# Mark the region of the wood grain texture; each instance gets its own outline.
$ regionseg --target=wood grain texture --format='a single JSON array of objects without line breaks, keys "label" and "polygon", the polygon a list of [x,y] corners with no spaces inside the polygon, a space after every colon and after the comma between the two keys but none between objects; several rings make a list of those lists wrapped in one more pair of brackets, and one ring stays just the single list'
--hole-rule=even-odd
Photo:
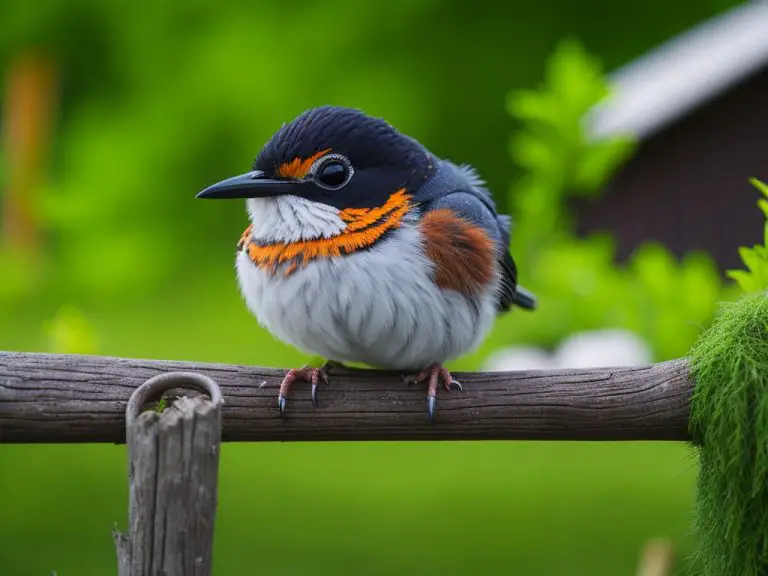
[{"label": "wood grain texture", "polygon": [[689,400],[693,385],[685,359],[642,367],[454,374],[464,385],[464,392],[439,390],[434,424],[427,420],[426,388],[404,385],[397,374],[372,371],[330,369],[331,389],[319,389],[319,408],[312,408],[309,385],[297,383],[290,393],[285,416],[280,418],[276,402],[277,388],[285,371],[255,367],[102,357],[0,352],[0,443],[125,442],[125,407],[132,392],[148,379],[166,371],[193,371],[213,378],[220,386],[223,397],[223,441],[417,440],[549,439],[554,440],[689,440],[688,425]]},{"label": "wood grain texture", "polygon": [[[215,382],[199,375],[184,373],[170,373],[158,376],[137,389],[126,410],[129,470],[129,521],[128,534],[113,533],[117,549],[119,576],[210,576],[212,568],[212,552],[217,500],[218,473],[221,435],[221,395]],[[162,413],[141,410],[148,397],[181,383],[209,391],[207,396],[181,397]]]}]

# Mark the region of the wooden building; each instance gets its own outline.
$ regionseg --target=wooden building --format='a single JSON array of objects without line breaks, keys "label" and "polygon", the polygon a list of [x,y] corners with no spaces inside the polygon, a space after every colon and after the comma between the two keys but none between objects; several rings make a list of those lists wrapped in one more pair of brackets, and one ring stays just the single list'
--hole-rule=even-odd
[{"label": "wooden building", "polygon": [[610,230],[616,237],[621,261],[645,240],[659,240],[679,256],[691,250],[705,250],[713,256],[721,270],[742,266],[736,248],[762,242],[764,216],[755,205],[761,195],[748,181],[753,176],[768,182],[768,0],[747,3],[687,32],[617,71],[610,78],[615,95],[590,112],[586,120],[589,134],[596,139],[627,133],[635,136],[640,144],[633,158],[620,169],[599,199],[578,203],[579,231]]}]

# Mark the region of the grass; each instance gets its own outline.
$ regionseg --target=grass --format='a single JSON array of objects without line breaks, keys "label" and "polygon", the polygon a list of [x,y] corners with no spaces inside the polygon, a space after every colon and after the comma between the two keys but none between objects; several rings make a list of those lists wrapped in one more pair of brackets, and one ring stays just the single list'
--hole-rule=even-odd
[{"label": "grass", "polygon": [[[691,527],[696,470],[695,455],[689,446],[664,443],[447,442],[421,443],[225,444],[222,453],[214,567],[216,576],[238,576],[257,572],[270,575],[345,574],[387,575],[405,573],[452,575],[509,573],[530,576],[613,576],[634,574],[640,549],[649,538],[670,537],[682,559],[693,551]],[[4,575],[100,576],[115,573],[115,555],[110,533],[115,523],[125,528],[127,499],[125,447],[105,445],[29,446],[0,445],[0,560]],[[217,287],[207,277],[204,291],[192,289],[118,309],[80,306],[99,334],[100,354],[289,366],[305,360],[294,351],[277,343],[255,326],[225,270]],[[15,330],[0,330],[0,349],[46,350],[39,328],[57,307],[52,304],[16,310],[3,320]]]},{"label": "grass", "polygon": [[[215,574],[237,576],[254,572],[273,575],[334,574],[495,574],[615,576],[633,574],[640,548],[649,537],[670,537],[684,556],[692,550],[689,532],[695,470],[690,450],[678,444],[623,443],[484,443],[228,444],[223,448],[220,477],[220,504],[216,527]],[[4,573],[16,575],[48,574],[94,576],[114,573],[115,560],[110,531],[116,521],[124,528],[127,504],[125,448],[114,446],[0,446],[0,492],[3,496],[0,547]]]},{"label": "grass", "polygon": [[700,445],[700,474],[697,503],[697,525],[700,536],[700,545],[697,554],[707,575],[728,576],[751,576],[765,573],[768,568],[768,299],[763,291],[724,306],[722,312],[692,351],[692,367],[697,385],[692,401],[692,424]]}]

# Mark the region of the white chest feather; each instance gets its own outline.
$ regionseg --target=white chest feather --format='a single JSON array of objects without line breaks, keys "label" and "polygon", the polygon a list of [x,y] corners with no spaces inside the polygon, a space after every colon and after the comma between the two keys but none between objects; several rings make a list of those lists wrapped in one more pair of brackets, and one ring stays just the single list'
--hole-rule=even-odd
[{"label": "white chest feather", "polygon": [[281,196],[283,197],[251,199],[248,202],[248,210],[252,223],[252,231],[253,237],[266,242],[293,242],[323,238],[329,238],[343,231],[346,226],[345,222],[340,218],[338,210],[331,206],[292,196]]},{"label": "white chest feather", "polygon": [[[316,259],[288,276],[268,273],[252,263],[246,251],[239,251],[236,262],[238,281],[246,303],[261,325],[279,339],[303,351],[341,362],[362,362],[377,367],[401,370],[416,370],[463,355],[477,346],[491,327],[495,316],[495,284],[473,301],[452,290],[443,290],[434,283],[433,263],[426,257],[420,232],[413,223],[405,222],[384,240],[370,248],[341,257]],[[293,241],[333,236],[343,230],[344,222],[327,205],[313,211],[311,204],[303,200],[300,205],[312,215],[294,216],[296,206],[249,207],[254,223],[254,237],[267,241]],[[299,224],[304,221],[311,223],[309,227]]]}]

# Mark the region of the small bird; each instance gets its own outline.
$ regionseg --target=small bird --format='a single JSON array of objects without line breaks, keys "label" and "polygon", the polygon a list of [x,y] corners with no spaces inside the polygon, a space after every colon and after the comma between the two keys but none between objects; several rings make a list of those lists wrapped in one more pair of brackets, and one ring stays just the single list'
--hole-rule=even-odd
[{"label": "small bird", "polygon": [[[432,422],[439,382],[447,390],[463,388],[442,365],[475,349],[487,335],[496,317],[515,306],[532,311],[536,307],[536,297],[518,285],[516,264],[509,251],[511,218],[498,214],[490,192],[472,167],[438,158],[418,142],[384,121],[349,107],[323,106],[309,109],[276,131],[259,153],[250,172],[226,179],[204,189],[196,197],[210,199],[246,199],[250,223],[237,244],[236,271],[239,287],[246,304],[261,325],[281,341],[334,363],[359,362],[376,368],[399,371],[407,384],[427,382],[427,413]],[[278,393],[279,414],[283,415],[290,386],[298,380],[311,382],[313,406],[317,407],[317,385],[329,383],[325,367],[287,370]]]}]

